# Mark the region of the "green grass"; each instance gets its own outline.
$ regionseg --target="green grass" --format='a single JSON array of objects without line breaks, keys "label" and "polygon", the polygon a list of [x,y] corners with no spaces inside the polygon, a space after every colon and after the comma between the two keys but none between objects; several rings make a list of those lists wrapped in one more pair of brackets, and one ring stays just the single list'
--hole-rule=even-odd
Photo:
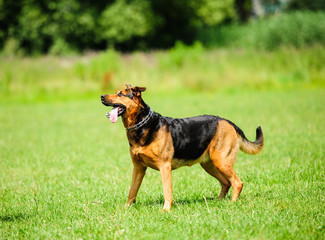
[{"label": "green grass", "polygon": [[183,117],[207,113],[218,115],[232,120],[242,128],[249,139],[253,140],[256,126],[261,125],[265,135],[265,147],[260,155],[251,156],[240,153],[234,168],[244,184],[244,188],[238,202],[231,203],[229,194],[223,202],[216,199],[220,189],[219,183],[207,174],[197,165],[190,168],[185,167],[173,172],[173,197],[175,202],[170,213],[160,213],[163,203],[162,185],[159,172],[149,169],[140,190],[137,203],[130,208],[124,208],[131,180],[132,166],[128,151],[128,144],[121,121],[112,125],[105,117],[107,108],[100,103],[99,98],[75,98],[68,101],[47,101],[28,103],[6,101],[0,104],[0,239],[7,239],[223,239],[323,239],[325,232],[325,173],[324,169],[325,125],[325,89],[254,90],[250,89],[239,91],[186,93],[174,92],[156,93],[153,84],[151,84],[144,94],[147,103],[156,111],[168,116]]}]

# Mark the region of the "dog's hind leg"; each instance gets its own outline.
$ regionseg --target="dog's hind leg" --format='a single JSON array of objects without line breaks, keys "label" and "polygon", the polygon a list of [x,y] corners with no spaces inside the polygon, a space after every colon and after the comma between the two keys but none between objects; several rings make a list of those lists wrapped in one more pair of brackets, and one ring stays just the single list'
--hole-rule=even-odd
[{"label": "dog's hind leg", "polygon": [[211,142],[210,147],[209,155],[213,164],[218,170],[223,177],[230,183],[233,189],[232,201],[236,201],[241,193],[243,186],[243,184],[235,172],[233,166],[235,162],[239,149],[239,143],[237,134],[235,130],[228,122],[224,121],[220,121],[218,125],[217,131],[215,136]]},{"label": "dog's hind leg", "polygon": [[228,192],[230,187],[231,187],[231,183],[226,179],[214,165],[212,161],[210,160],[207,162],[201,163],[202,168],[208,173],[212,176],[216,178],[220,183],[222,187],[219,197],[221,199],[225,197]]},{"label": "dog's hind leg", "polygon": [[[230,183],[233,188],[233,190],[232,201],[236,201],[238,198],[242,190],[243,186],[243,184],[239,178],[236,174],[233,168],[233,164],[229,162],[231,162],[231,160],[215,159],[211,161],[213,161],[213,163],[216,167],[222,176]],[[229,185],[224,187],[223,187],[220,195],[221,195],[225,192],[222,191],[229,190]]]}]

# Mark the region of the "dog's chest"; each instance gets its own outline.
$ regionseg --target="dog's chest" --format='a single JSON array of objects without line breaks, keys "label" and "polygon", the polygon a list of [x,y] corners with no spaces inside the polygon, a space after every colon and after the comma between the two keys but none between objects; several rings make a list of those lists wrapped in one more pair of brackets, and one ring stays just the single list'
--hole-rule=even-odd
[{"label": "dog's chest", "polygon": [[149,167],[154,169],[159,170],[159,162],[160,158],[155,156],[156,154],[153,153],[152,150],[151,150],[146,147],[131,147],[130,150],[131,155],[133,155],[133,160],[137,162],[137,164],[140,164],[144,166]]}]

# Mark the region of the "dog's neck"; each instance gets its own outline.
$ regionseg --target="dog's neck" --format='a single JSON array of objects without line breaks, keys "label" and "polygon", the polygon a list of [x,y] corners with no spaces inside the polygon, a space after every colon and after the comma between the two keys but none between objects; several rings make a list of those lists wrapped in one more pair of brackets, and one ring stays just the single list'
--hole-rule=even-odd
[{"label": "dog's neck", "polygon": [[122,116],[122,120],[125,128],[128,129],[132,128],[131,129],[142,121],[146,119],[149,115],[151,110],[149,106],[142,100],[141,105],[141,109],[140,107],[137,111],[131,112]]}]

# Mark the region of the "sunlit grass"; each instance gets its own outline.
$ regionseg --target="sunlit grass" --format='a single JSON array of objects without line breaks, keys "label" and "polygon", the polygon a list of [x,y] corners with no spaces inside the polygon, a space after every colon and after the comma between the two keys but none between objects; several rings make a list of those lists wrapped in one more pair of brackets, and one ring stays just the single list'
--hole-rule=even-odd
[{"label": "sunlit grass", "polygon": [[325,90],[294,90],[242,91],[215,93],[208,92],[190,93],[175,92],[160,94],[155,93],[155,89],[151,84],[144,94],[147,103],[156,111],[164,115],[176,117],[184,117],[208,113],[222,116],[232,120],[242,128],[249,139],[253,139],[257,125],[262,125],[265,136],[265,148],[259,156],[240,154],[234,168],[244,183],[244,189],[237,203],[230,202],[229,195],[224,201],[217,201],[220,185],[197,165],[190,168],[182,168],[173,172],[173,191],[174,203],[171,213],[165,214],[160,213],[163,203],[162,187],[159,172],[149,169],[139,193],[137,203],[129,209],[124,208],[130,184],[132,168],[125,131],[120,121],[116,124],[110,123],[105,117],[107,108],[100,103],[98,94],[95,99],[72,99],[68,102],[58,101],[35,103],[9,103],[0,105],[0,239],[106,239],[221,239],[320,239],[324,235],[325,209],[324,165],[325,105]]}]

